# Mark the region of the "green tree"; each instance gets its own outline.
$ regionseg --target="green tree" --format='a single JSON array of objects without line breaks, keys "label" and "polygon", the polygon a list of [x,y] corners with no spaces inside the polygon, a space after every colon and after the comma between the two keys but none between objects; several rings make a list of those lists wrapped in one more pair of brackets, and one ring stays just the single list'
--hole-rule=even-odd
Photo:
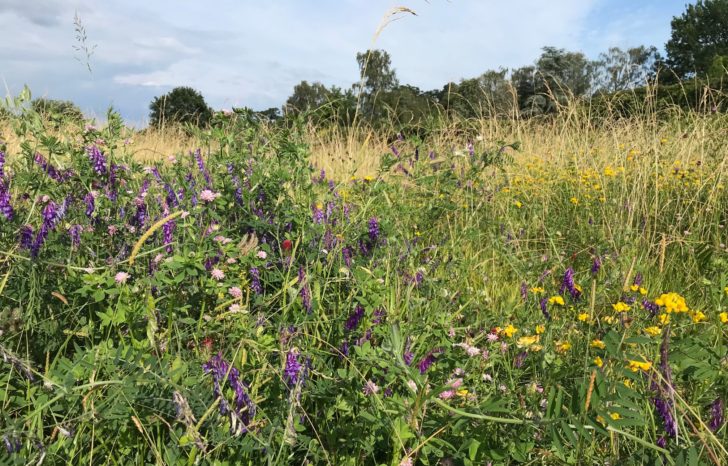
[{"label": "green tree", "polygon": [[189,87],[176,87],[169,93],[155,98],[150,105],[150,124],[155,127],[159,127],[166,124],[175,123],[185,124],[188,123],[202,127],[207,126],[212,116],[212,111],[205,101],[202,95],[197,91]]},{"label": "green tree", "polygon": [[377,103],[379,98],[383,93],[391,91],[397,87],[399,83],[395,71],[391,67],[391,59],[389,53],[383,50],[369,50],[365,52],[357,53],[356,57],[360,72],[361,81],[353,86],[360,91],[360,109],[363,116],[371,122],[375,122],[384,118],[385,114],[383,107]]},{"label": "green tree", "polygon": [[309,83],[305,80],[294,86],[293,94],[287,100],[284,107],[285,113],[294,113],[308,112],[316,109],[322,106],[328,102],[331,96],[331,92],[320,82]]},{"label": "green tree", "polygon": [[656,48],[652,47],[639,46],[623,50],[617,47],[612,47],[606,52],[601,54],[596,64],[595,79],[598,90],[609,93],[632,89],[646,85],[649,79],[654,73],[655,66],[661,58]]},{"label": "green tree", "polygon": [[58,121],[67,120],[75,122],[79,122],[84,120],[84,116],[82,111],[77,105],[70,101],[42,98],[37,98],[32,100],[31,104],[31,108],[45,118]]},{"label": "green tree", "polygon": [[718,55],[728,55],[728,0],[698,0],[695,4],[689,5],[681,16],[673,18],[671,23],[672,29],[671,37],[665,47],[667,54],[667,64],[676,75],[681,78],[688,78],[694,75],[703,76],[707,74],[713,62],[714,57]]}]

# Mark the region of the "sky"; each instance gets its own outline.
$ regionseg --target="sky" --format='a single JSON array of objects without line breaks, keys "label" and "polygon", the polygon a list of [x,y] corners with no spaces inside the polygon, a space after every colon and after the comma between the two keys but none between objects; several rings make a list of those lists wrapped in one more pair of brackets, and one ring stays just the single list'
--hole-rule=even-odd
[{"label": "sky", "polygon": [[[583,52],[592,59],[613,46],[653,45],[662,49],[669,38],[671,18],[684,12],[686,0],[363,0],[94,0],[0,0],[0,22],[3,26],[3,39],[0,43],[0,79],[6,93],[17,95],[27,83],[34,96],[75,101],[87,115],[102,117],[111,104],[131,125],[144,126],[152,99],[180,85],[190,86],[200,91],[215,110],[247,106],[258,110],[281,106],[299,81],[306,80],[347,88],[359,78],[355,54],[372,47],[388,50],[400,81],[426,90],[440,88],[448,82],[474,77],[489,69],[517,67],[534,63],[545,45]],[[401,5],[417,13],[399,15],[374,37],[388,11]],[[80,48],[74,21],[76,14],[86,31],[85,45],[93,51],[89,58]]]}]

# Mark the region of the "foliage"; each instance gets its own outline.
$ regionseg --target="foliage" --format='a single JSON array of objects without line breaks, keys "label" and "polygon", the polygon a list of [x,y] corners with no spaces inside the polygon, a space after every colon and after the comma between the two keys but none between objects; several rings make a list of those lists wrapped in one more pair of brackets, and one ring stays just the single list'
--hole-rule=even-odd
[{"label": "foliage", "polygon": [[156,127],[171,124],[191,124],[200,127],[204,127],[209,123],[212,113],[212,111],[205,101],[203,96],[197,91],[189,87],[177,87],[163,96],[155,97],[150,106],[150,125]]},{"label": "foliage", "polygon": [[715,57],[720,55],[728,56],[728,36],[725,31],[728,30],[728,0],[699,0],[694,4],[688,4],[685,11],[681,16],[673,18],[671,24],[672,31],[670,39],[665,46],[668,58],[667,63],[673,72],[682,78],[688,78],[693,76],[704,77],[708,72]]},{"label": "foliage", "polygon": [[[250,108],[214,114],[208,130],[198,132],[201,149],[143,167],[121,141],[122,121],[110,111],[106,128],[68,126],[68,137],[55,138],[20,97],[16,107],[25,109],[13,126],[22,142],[18,153],[2,157],[0,204],[0,355],[0,435],[8,452],[3,462],[93,463],[119,457],[130,463],[302,464],[507,464],[539,461],[551,464],[624,463],[725,463],[728,336],[728,253],[722,243],[728,197],[724,185],[722,115],[711,115],[690,134],[707,136],[700,154],[684,149],[682,139],[654,140],[648,147],[594,147],[590,154],[516,154],[517,145],[452,134],[442,143],[400,136],[369,175],[345,179],[312,167],[303,117],[270,127]],[[672,121],[659,130],[674,133]]]},{"label": "foliage", "polygon": [[68,120],[78,123],[84,121],[84,116],[82,111],[77,105],[70,101],[42,98],[32,99],[31,106],[33,110],[44,118],[57,121]]}]

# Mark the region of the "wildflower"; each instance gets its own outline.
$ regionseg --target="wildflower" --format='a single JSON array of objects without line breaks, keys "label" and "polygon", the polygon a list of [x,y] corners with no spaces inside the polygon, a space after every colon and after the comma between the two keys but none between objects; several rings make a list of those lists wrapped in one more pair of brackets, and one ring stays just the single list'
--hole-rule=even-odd
[{"label": "wildflower", "polygon": [[99,175],[105,175],[107,172],[106,161],[105,157],[98,148],[97,146],[93,145],[87,148],[87,153],[92,163],[94,171]]},{"label": "wildflower", "polygon": [[719,315],[719,319],[721,323],[726,324],[728,323],[728,312],[721,312]]},{"label": "wildflower", "polygon": [[361,305],[357,305],[355,309],[349,316],[346,321],[344,326],[346,331],[350,332],[354,330],[359,326],[360,321],[364,315],[365,310]]},{"label": "wildflower", "polygon": [[260,259],[264,260],[267,258],[267,254],[265,251],[261,250],[257,252],[256,256]]},{"label": "wildflower", "polygon": [[719,396],[711,403],[710,408],[711,417],[708,423],[709,428],[714,432],[716,432],[720,429],[724,422],[724,414],[725,408],[722,400]]},{"label": "wildflower", "polygon": [[228,309],[231,313],[240,313],[242,309],[240,305],[236,303],[230,305]]},{"label": "wildflower", "polygon": [[308,285],[304,268],[301,266],[298,272],[298,281],[301,286],[299,293],[301,297],[303,306],[305,310],[309,313],[312,311],[312,307],[310,290]]},{"label": "wildflower", "polygon": [[522,348],[525,347],[527,348],[538,342],[540,338],[538,335],[534,335],[536,336],[524,336],[519,338],[516,343],[518,348]]},{"label": "wildflower", "polygon": [[523,204],[519,201],[515,201],[514,205],[518,208],[521,208]]},{"label": "wildflower", "polygon": [[640,370],[646,372],[650,370],[652,366],[652,362],[637,361],[633,360],[629,360],[628,363],[628,367],[632,372],[636,372]]},{"label": "wildflower", "polygon": [[439,398],[443,400],[448,400],[454,397],[455,393],[455,391],[453,390],[445,390],[438,395]]},{"label": "wildflower", "polygon": [[615,311],[616,312],[620,313],[621,312],[625,312],[630,310],[630,306],[627,304],[621,301],[617,302],[619,303],[613,304],[612,305],[612,306]]},{"label": "wildflower", "polygon": [[238,299],[242,298],[242,292],[241,288],[237,287],[233,287],[229,288],[228,293],[234,298]]},{"label": "wildflower", "polygon": [[517,368],[521,368],[528,354],[528,352],[527,351],[523,351],[518,354],[514,360],[514,367]]},{"label": "wildflower", "polygon": [[436,360],[436,355],[442,351],[438,350],[433,350],[428,353],[424,358],[422,358],[418,364],[418,369],[419,367],[420,374],[425,374],[427,371]]},{"label": "wildflower", "polygon": [[291,240],[287,239],[285,239],[282,243],[281,245],[282,249],[284,252],[288,252],[291,251],[292,247],[292,243]]},{"label": "wildflower", "polygon": [[545,326],[541,324],[537,324],[535,328],[535,331],[537,335],[543,334],[545,331]]},{"label": "wildflower", "polygon": [[579,200],[575,197],[571,197],[570,200],[570,201],[573,205],[577,205],[579,204]]},{"label": "wildflower", "polygon": [[218,268],[213,268],[211,272],[211,277],[216,280],[220,280],[224,279],[225,275],[223,271]]},{"label": "wildflower", "polygon": [[601,259],[599,256],[595,256],[592,263],[591,270],[592,275],[596,275],[599,271],[601,267],[602,263],[601,264]]},{"label": "wildflower", "polygon": [[126,283],[130,276],[127,272],[118,272],[115,276],[115,280],[117,284],[122,284]]},{"label": "wildflower", "polygon": [[601,357],[597,356],[593,361],[596,366],[600,368],[604,367],[603,366],[603,361]]},{"label": "wildflower", "polygon": [[406,384],[411,391],[416,393],[417,391],[417,387],[416,383],[412,380],[408,380],[406,383]]},{"label": "wildflower", "polygon": [[506,337],[510,338],[519,330],[512,325],[513,324],[507,324],[509,325],[505,328],[504,328],[502,332]]},{"label": "wildflower", "polygon": [[[247,385],[241,380],[239,371],[224,360],[220,352],[203,365],[203,369],[206,374],[211,374],[213,378],[214,394],[220,401],[220,413],[230,417],[233,433],[237,434],[241,434],[247,431],[249,425],[256,412],[256,407],[250,398],[247,392]],[[223,395],[222,386],[227,381],[235,393],[234,406],[230,405]]]},{"label": "wildflower", "polygon": [[213,202],[216,199],[222,195],[220,193],[216,193],[208,189],[207,189],[200,191],[200,196],[199,196],[201,200],[207,203]]},{"label": "wildflower", "polygon": [[661,334],[661,329],[655,326],[651,326],[644,329],[644,332],[650,336],[656,336]]},{"label": "wildflower", "polygon": [[486,336],[487,341],[491,343],[498,341],[499,337],[497,332],[489,332]]},{"label": "wildflower", "polygon": [[298,382],[302,367],[298,360],[298,352],[295,348],[291,348],[288,352],[286,356],[286,362],[284,370],[284,379],[289,386],[294,386]]},{"label": "wildflower", "polygon": [[365,385],[363,389],[364,394],[368,396],[374,395],[375,394],[379,392],[380,388],[381,387],[378,387],[374,381],[368,380]]},{"label": "wildflower", "polygon": [[577,317],[579,321],[584,322],[585,322],[588,320],[589,316],[587,313],[579,313]]},{"label": "wildflower", "polygon": [[614,420],[618,420],[621,419],[621,415],[620,414],[616,412],[613,412],[609,414],[610,418]]},{"label": "wildflower", "polygon": [[659,397],[655,397],[653,400],[654,405],[657,412],[662,419],[666,434],[673,439],[677,434],[677,427],[672,412],[672,408],[671,404],[667,401]]},{"label": "wildflower", "polygon": [[551,316],[547,308],[547,304],[550,300],[546,298],[542,298],[539,302],[539,305],[542,313],[544,317],[547,321],[551,321]]},{"label": "wildflower", "polygon": [[555,343],[556,347],[556,351],[559,353],[565,353],[571,349],[572,347],[571,343],[567,341],[561,342],[563,341],[558,341]]},{"label": "wildflower", "polygon": [[671,322],[671,318],[669,314],[665,313],[663,313],[659,315],[659,320],[662,325],[666,325],[670,323]]},{"label": "wildflower", "polygon": [[701,311],[697,310],[691,313],[691,318],[694,323],[698,323],[707,320],[707,316]]},{"label": "wildflower", "polygon": [[315,225],[316,224],[320,224],[324,221],[324,217],[323,206],[321,203],[317,203],[313,205],[312,206],[312,219]]},{"label": "wildflower", "polygon": [[380,233],[378,221],[376,217],[371,217],[368,222],[368,233],[371,241],[375,243],[378,239]]},{"label": "wildflower", "polygon": [[564,306],[565,302],[562,296],[553,296],[552,297],[548,299],[548,303],[552,305],[556,304],[557,305]]},{"label": "wildflower", "polygon": [[685,299],[677,293],[671,292],[669,293],[663,294],[655,300],[655,304],[662,307],[665,307],[665,312],[670,313],[674,312],[678,313],[683,312],[687,312],[688,308]]},{"label": "wildflower", "polygon": [[250,276],[251,284],[251,290],[257,294],[261,294],[263,292],[263,288],[260,279],[260,275],[258,267],[252,267],[249,272]]},{"label": "wildflower", "polygon": [[414,463],[413,462],[412,458],[408,456],[407,456],[400,461],[399,466],[413,466]]},{"label": "wildflower", "polygon": [[535,294],[542,294],[545,292],[544,288],[536,286],[531,288],[530,291]]},{"label": "wildflower", "polygon": [[650,316],[654,317],[657,313],[659,310],[659,305],[646,299],[644,299],[641,303],[642,307],[650,313]]},{"label": "wildflower", "polygon": [[590,346],[593,348],[601,349],[605,349],[606,345],[605,344],[602,340],[596,339],[595,339],[591,341]]}]

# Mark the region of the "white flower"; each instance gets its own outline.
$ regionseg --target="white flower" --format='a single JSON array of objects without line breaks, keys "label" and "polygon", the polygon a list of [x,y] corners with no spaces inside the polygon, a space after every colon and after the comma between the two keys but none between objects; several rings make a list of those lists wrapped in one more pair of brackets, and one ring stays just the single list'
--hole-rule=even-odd
[{"label": "white flower", "polygon": [[235,303],[236,304],[232,304],[229,308],[229,311],[232,313],[237,313],[241,312],[241,307],[239,304]]},{"label": "white flower", "polygon": [[204,189],[200,194],[200,199],[205,202],[207,203],[212,202],[217,198],[221,196],[221,194],[220,193],[216,193],[208,189]]},{"label": "white flower", "polygon": [[129,273],[123,272],[118,272],[115,276],[115,281],[119,284],[124,284],[130,277]]},{"label": "white flower", "polygon": [[256,255],[259,259],[263,259],[264,261],[267,257],[267,253],[265,251],[261,250],[259,251],[258,251]]},{"label": "white flower", "polygon": [[217,268],[213,268],[211,272],[212,279],[219,280],[217,281],[222,280],[225,276],[224,272],[221,270]]}]

